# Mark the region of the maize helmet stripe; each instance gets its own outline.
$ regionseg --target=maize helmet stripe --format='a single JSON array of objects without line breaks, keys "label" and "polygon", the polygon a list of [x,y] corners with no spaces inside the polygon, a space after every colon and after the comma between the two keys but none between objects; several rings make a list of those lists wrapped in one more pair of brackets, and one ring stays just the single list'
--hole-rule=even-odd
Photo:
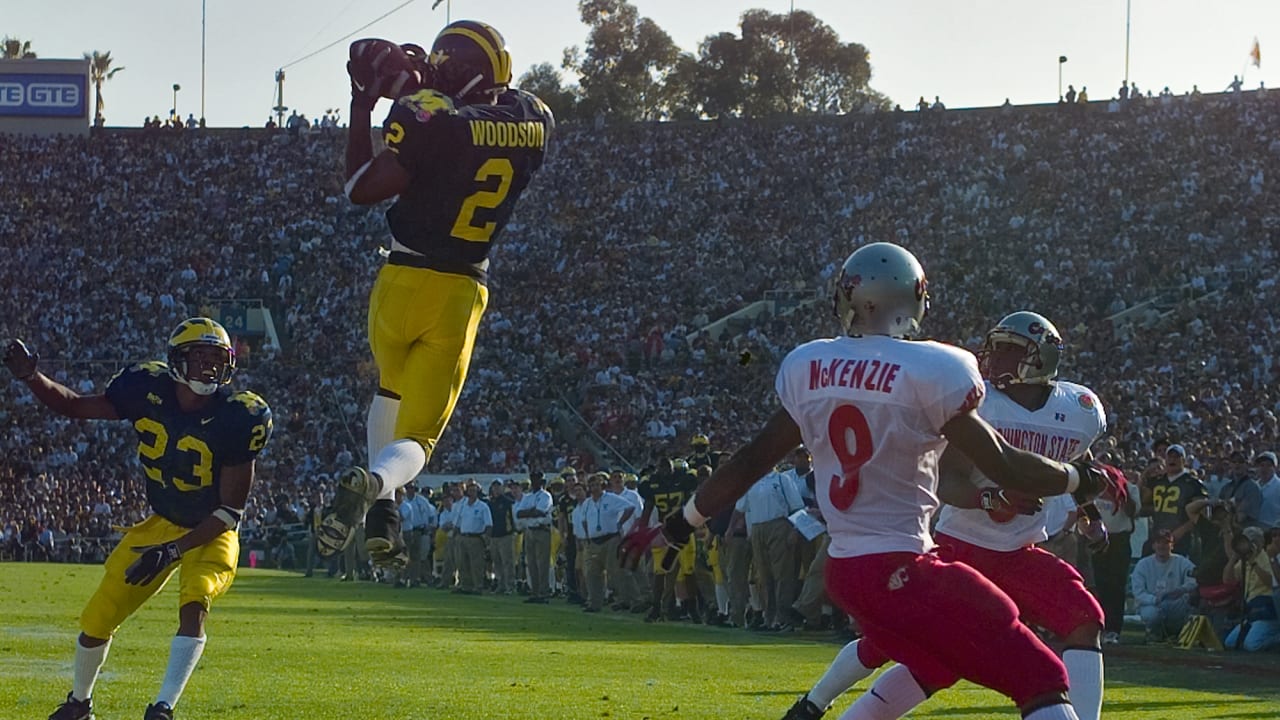
[{"label": "maize helmet stripe", "polygon": [[[496,30],[477,23],[482,30],[488,30],[483,35],[475,29],[458,26],[450,26],[441,32],[439,36],[458,35],[468,38],[484,51],[490,62],[495,81],[502,85],[510,82],[510,59],[501,42],[501,36],[497,35]],[[497,43],[492,39],[497,36]]]},{"label": "maize helmet stripe", "polygon": [[232,348],[230,336],[221,325],[208,318],[191,318],[182,322],[170,336],[169,345],[172,348],[195,342],[200,342],[217,345],[228,349]]}]

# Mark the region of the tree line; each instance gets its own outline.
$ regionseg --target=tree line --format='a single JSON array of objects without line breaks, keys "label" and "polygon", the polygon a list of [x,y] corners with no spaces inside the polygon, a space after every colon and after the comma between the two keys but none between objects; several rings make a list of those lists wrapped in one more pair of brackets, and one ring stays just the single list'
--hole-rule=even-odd
[{"label": "tree line", "polygon": [[560,69],[577,78],[577,83],[565,83],[556,67],[547,61],[532,67],[520,78],[517,86],[541,96],[562,120],[591,119],[602,115],[612,120],[647,120],[769,116],[785,114],[830,114],[891,107],[890,99],[870,87],[871,71],[869,50],[857,42],[842,42],[837,33],[813,14],[800,10],[779,14],[756,8],[742,14],[737,32],[727,31],[705,36],[695,52],[682,52],[664,30],[625,0],[579,0],[580,19],[589,28],[585,46],[565,49]]}]

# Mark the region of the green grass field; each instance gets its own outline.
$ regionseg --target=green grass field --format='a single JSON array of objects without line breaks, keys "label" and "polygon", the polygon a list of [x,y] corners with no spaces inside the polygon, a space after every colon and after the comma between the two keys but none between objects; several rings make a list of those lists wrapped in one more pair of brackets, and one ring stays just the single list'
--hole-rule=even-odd
[{"label": "green grass field", "polygon": [[[181,720],[222,719],[261,720],[569,718],[777,719],[823,670],[838,648],[823,638],[804,635],[771,636],[682,624],[646,625],[633,615],[585,615],[570,605],[532,606],[511,597],[461,597],[430,589],[401,589],[247,568],[210,616],[207,650],[177,711]],[[101,567],[5,563],[0,570],[0,719],[44,718],[69,690],[76,617],[100,577]],[[1280,717],[1280,664],[1277,659],[1206,654],[1163,648],[1123,648],[1107,658],[1108,689],[1104,717],[1130,720]],[[139,718],[159,687],[176,621],[176,586],[163,591],[119,632],[94,695],[98,719]],[[937,718],[1017,718],[1016,710],[999,694],[962,684],[928,701],[912,717]],[[862,686],[837,702],[837,711],[849,705]]]}]

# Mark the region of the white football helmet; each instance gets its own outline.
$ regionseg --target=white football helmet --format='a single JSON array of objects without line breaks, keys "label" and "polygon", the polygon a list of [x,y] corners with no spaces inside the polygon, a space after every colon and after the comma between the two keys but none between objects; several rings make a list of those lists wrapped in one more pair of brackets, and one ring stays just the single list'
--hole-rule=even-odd
[{"label": "white football helmet", "polygon": [[896,244],[880,242],[863,246],[851,254],[844,263],[834,290],[833,310],[844,331],[851,336],[874,335],[908,338],[917,334],[929,308],[927,280],[920,264],[913,254]]},{"label": "white football helmet", "polygon": [[1057,375],[1064,345],[1061,335],[1053,324],[1042,315],[1028,311],[1018,311],[1003,318],[987,333],[983,346],[977,353],[980,370],[983,376],[999,389],[1004,389],[1014,384],[1048,384]]}]

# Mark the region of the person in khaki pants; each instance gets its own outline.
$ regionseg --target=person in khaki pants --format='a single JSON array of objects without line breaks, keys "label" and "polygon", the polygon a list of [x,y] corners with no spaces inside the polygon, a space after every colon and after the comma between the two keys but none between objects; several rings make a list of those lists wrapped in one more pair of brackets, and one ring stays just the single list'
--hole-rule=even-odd
[{"label": "person in khaki pants", "polygon": [[489,535],[493,525],[491,513],[488,504],[480,500],[478,485],[473,481],[467,484],[465,490],[465,499],[455,506],[458,513],[457,525],[458,533],[452,542],[458,542],[459,593],[467,594],[480,594],[483,588],[485,569],[484,557]]},{"label": "person in khaki pants", "polygon": [[634,506],[620,495],[603,492],[604,474],[598,473],[591,476],[588,482],[589,496],[574,510],[575,522],[581,523],[575,531],[579,538],[584,539],[585,561],[584,573],[588,592],[585,612],[599,612],[604,605],[606,571],[612,571],[618,564],[619,529],[635,512]]},{"label": "person in khaki pants", "polygon": [[798,587],[799,536],[788,518],[791,513],[803,507],[801,495],[792,478],[776,471],[758,481],[738,502],[737,509],[744,513],[749,532],[753,566],[760,581],[765,626],[775,629],[783,628],[785,616],[780,609],[793,605]]},{"label": "person in khaki pants", "polygon": [[513,507],[514,516],[524,527],[524,550],[530,585],[530,596],[525,602],[539,604],[548,604],[550,596],[549,581],[551,550],[552,496],[544,487],[544,479],[542,471],[530,471],[530,491],[522,496]]}]

